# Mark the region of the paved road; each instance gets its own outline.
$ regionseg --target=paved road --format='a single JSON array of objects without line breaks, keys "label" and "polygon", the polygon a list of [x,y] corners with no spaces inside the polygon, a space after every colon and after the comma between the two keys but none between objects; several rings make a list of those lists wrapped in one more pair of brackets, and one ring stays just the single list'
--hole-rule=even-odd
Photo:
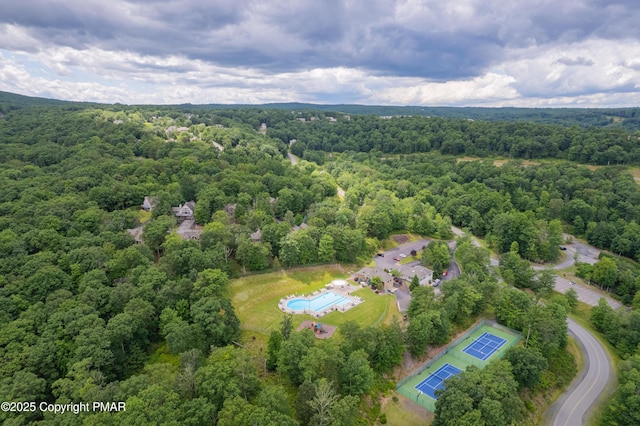
[{"label": "paved road", "polygon": [[[594,264],[599,260],[600,250],[594,247],[574,240],[574,243],[562,245],[567,249],[562,253],[566,254],[564,260],[556,264],[550,265],[534,265],[533,270],[541,270],[545,269],[560,270],[573,266],[575,262],[575,254],[578,254],[577,258],[581,262]],[[560,276],[556,276],[555,290],[564,294],[569,288],[573,288],[578,294],[578,299],[583,302],[593,306],[597,305],[599,299],[604,297],[609,305],[614,309],[622,307],[621,303],[612,298],[604,292],[600,292],[595,288],[588,285],[582,284],[579,280],[573,284],[568,280]],[[563,234],[565,239],[571,236],[567,234]]]},{"label": "paved road", "polygon": [[[569,332],[576,340],[584,356],[584,366],[579,375],[563,395],[547,411],[545,424],[556,426],[570,426],[583,425],[593,405],[598,401],[610,380],[616,380],[611,360],[601,343],[586,330],[572,320],[567,319]],[[573,266],[576,256],[580,262],[595,264],[598,260],[600,250],[596,248],[574,240],[571,244],[566,244],[565,259],[556,265],[534,265],[535,270],[550,269],[559,270]],[[600,298],[604,297],[612,308],[617,309],[622,307],[621,303],[606,295],[600,293],[593,288],[579,283],[572,284],[565,278],[557,276],[555,287],[557,291],[564,293],[570,288],[574,288],[578,294],[579,300],[592,306],[596,306]],[[454,234],[462,235],[463,231],[453,227]],[[473,237],[474,244],[480,246],[479,242]],[[564,234],[565,241],[571,236]],[[492,265],[495,263],[492,257]]]},{"label": "paved road", "polygon": [[[465,235],[465,232],[461,229],[454,226],[452,226],[452,232],[457,236],[461,236]],[[499,266],[499,261],[498,257],[494,257],[493,255],[490,255],[490,265],[493,266]],[[482,245],[477,237],[473,236],[474,235],[468,234],[471,236],[472,244],[476,246],[477,247],[482,247]]]},{"label": "paved road", "polygon": [[[556,264],[548,265],[534,265],[533,270],[542,270],[546,269],[559,270],[565,269],[574,265],[576,252],[579,262],[594,264],[599,260],[600,250],[592,246],[576,241],[574,237],[568,234],[562,234],[565,240],[570,239],[574,242],[562,246],[566,248],[564,252],[564,260]],[[622,304],[608,295],[604,292],[600,292],[594,287],[583,284],[578,281],[571,285],[571,281],[557,275],[556,279],[555,290],[559,292],[564,293],[572,287],[578,294],[578,299],[583,302],[593,306],[597,305],[599,299],[604,297],[609,305],[614,309],[622,308]],[[452,227],[452,231],[459,236],[464,235],[464,231],[456,227]],[[499,262],[497,258],[491,257],[491,266],[498,266]],[[480,247],[481,245],[477,238],[472,236],[473,244]]]},{"label": "paved road", "polygon": [[555,426],[567,426],[584,425],[592,406],[597,402],[608,383],[614,377],[612,363],[600,342],[586,330],[572,320],[568,318],[569,333],[575,337],[583,352],[585,361],[584,367],[578,378],[574,380],[569,389],[552,405],[547,413],[547,419],[546,423]]},{"label": "paved road", "polygon": [[572,243],[563,245],[566,249],[564,252],[565,256],[565,259],[559,263],[552,265],[535,265],[532,267],[536,270],[540,270],[549,268],[554,269],[565,269],[574,265],[576,254],[579,262],[594,264],[599,260],[600,250],[592,246],[577,241],[568,234],[564,234],[564,238],[566,239],[570,237],[575,240]]},{"label": "paved road", "polygon": [[292,165],[296,165],[298,162],[298,157],[291,153],[288,153],[288,156]]}]

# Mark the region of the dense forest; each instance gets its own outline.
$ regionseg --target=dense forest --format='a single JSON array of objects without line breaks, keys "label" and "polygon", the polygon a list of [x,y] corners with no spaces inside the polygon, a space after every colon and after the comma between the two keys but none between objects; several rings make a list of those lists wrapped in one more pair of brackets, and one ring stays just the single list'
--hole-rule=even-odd
[{"label": "dense forest", "polygon": [[[324,105],[293,103],[280,104],[248,105],[241,106],[246,109],[254,109],[258,108],[294,111],[318,111],[323,113],[338,112],[346,114],[373,115],[387,118],[392,117],[421,116],[449,119],[457,119],[491,121],[520,121],[544,124],[556,124],[565,126],[592,127],[621,127],[630,131],[640,130],[639,110],[635,108],[601,109],[575,108],[497,108],[475,107],[429,107],[409,106],[405,107],[383,106],[353,105]],[[239,105],[205,105],[198,108],[223,109],[237,109]],[[190,104],[182,108],[192,108]]]},{"label": "dense forest", "polygon": [[[515,348],[491,368],[463,373],[440,397],[435,424],[453,424],[462,419],[504,424],[526,420],[532,409],[530,397],[564,387],[575,374],[575,363],[567,351],[566,315],[576,306],[574,296],[552,295],[550,275],[533,271],[528,263],[557,261],[566,230],[612,252],[593,266],[578,266],[582,275],[619,296],[625,303],[638,305],[640,238],[640,192],[631,175],[618,165],[592,169],[566,161],[495,165],[492,160],[460,161],[449,154],[561,159],[601,164],[636,163],[635,135],[620,128],[585,128],[523,122],[489,122],[423,117],[391,118],[271,109],[217,109],[201,107],[137,107],[66,103],[3,95],[0,99],[0,309],[0,394],[5,401],[43,401],[63,404],[82,401],[127,401],[127,411],[116,413],[0,413],[4,424],[218,424],[222,425],[369,424],[376,420],[375,402],[393,388],[393,372],[407,355],[420,358],[483,315],[493,315],[503,325],[529,333],[528,346]],[[230,298],[230,279],[252,273],[316,264],[367,264],[393,233],[408,232],[438,240],[452,240],[451,225],[463,227],[483,238],[501,257],[499,270],[489,268],[489,252],[460,238],[455,255],[463,274],[443,284],[439,296],[429,287],[414,287],[407,318],[383,325],[342,324],[335,339],[318,343],[312,333],[292,331],[291,318],[285,316],[259,355],[244,347],[242,327]],[[613,322],[597,318],[619,316],[621,330],[633,330],[635,310],[623,314],[593,309],[598,328]],[[193,201],[193,226],[183,235],[174,209]],[[630,356],[637,353],[638,338],[619,332],[610,340]],[[434,243],[424,256],[426,264],[449,254],[445,244]],[[294,167],[286,156],[289,150],[306,160]],[[153,203],[151,211],[140,210],[145,197]],[[465,399],[464,411],[455,401]]]}]

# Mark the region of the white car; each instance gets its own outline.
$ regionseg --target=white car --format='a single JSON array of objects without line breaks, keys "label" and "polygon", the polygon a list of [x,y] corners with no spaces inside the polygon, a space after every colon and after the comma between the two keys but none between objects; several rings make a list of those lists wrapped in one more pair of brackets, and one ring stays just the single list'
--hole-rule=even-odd
[{"label": "white car", "polygon": [[399,257],[401,258],[405,258],[408,257],[404,254],[400,254]]}]

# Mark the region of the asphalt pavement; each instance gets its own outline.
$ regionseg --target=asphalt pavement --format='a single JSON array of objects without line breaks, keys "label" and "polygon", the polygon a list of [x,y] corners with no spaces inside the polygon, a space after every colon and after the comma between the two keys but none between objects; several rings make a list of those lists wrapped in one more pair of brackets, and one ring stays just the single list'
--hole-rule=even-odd
[{"label": "asphalt pavement", "polygon": [[[568,234],[564,234],[565,239],[572,239],[574,242],[561,246],[567,249],[563,251],[564,259],[557,264],[547,265],[534,265],[532,269],[540,271],[545,269],[560,270],[568,268],[574,265],[576,257],[579,262],[594,264],[599,260],[600,250],[592,246],[580,242]],[[605,298],[610,306],[614,309],[622,308],[622,304],[605,293],[599,291],[595,288],[591,286],[583,284],[579,281],[573,282],[562,277],[556,276],[555,290],[559,292],[564,293],[572,287],[577,293],[579,300],[592,306],[596,306],[600,298]]]},{"label": "asphalt pavement", "polygon": [[571,288],[572,288],[577,292],[579,300],[592,306],[596,306],[601,298],[605,298],[608,304],[614,309],[620,309],[623,305],[618,301],[605,294],[599,292],[590,286],[584,285],[578,282],[571,284],[571,281],[565,278],[556,276],[555,290],[563,294]]},{"label": "asphalt pavement", "polygon": [[[600,341],[573,320],[567,319],[569,333],[575,338],[584,356],[584,364],[583,369],[567,390],[547,411],[545,424],[556,426],[571,426],[584,425],[592,408],[602,396],[609,382],[615,379],[615,373],[612,362]],[[599,260],[600,250],[592,246],[580,242],[568,234],[564,234],[564,239],[573,241],[563,246],[564,259],[555,265],[535,265],[533,269],[538,270],[548,269],[561,270],[574,266],[576,258],[579,262],[594,264]],[[592,306],[596,306],[600,298],[604,297],[612,308],[616,309],[623,307],[621,303],[589,286],[580,283],[571,281],[556,275],[555,289],[563,294],[572,287],[577,292],[579,300]],[[456,235],[464,234],[462,230],[454,228]],[[480,246],[479,241],[472,236],[474,244]],[[497,259],[491,258],[492,265],[497,264]]]},{"label": "asphalt pavement", "polygon": [[402,258],[403,256],[409,256],[412,250],[419,251],[429,244],[429,240],[425,239],[407,243],[383,252],[384,256],[375,256],[375,260],[376,266],[388,269],[394,269],[398,261],[394,260],[394,258]]},{"label": "asphalt pavement", "polygon": [[442,278],[445,280],[451,280],[456,278],[460,276],[460,269],[455,260],[454,256],[456,249],[456,241],[450,241],[448,245],[452,255],[447,271],[447,276]]},{"label": "asphalt pavement", "polygon": [[[398,261],[394,260],[394,258],[400,259],[404,256],[409,256],[413,249],[417,252],[421,250],[429,244],[429,240],[424,239],[419,241],[410,242],[383,252],[380,252],[385,256],[375,256],[374,260],[377,267],[385,269],[393,269],[397,267]],[[411,299],[411,293],[405,285],[396,290],[395,294],[400,312],[407,312]],[[420,264],[419,260],[408,264],[410,266],[413,264]]]},{"label": "asphalt pavement", "polygon": [[[574,240],[572,243],[562,245],[566,250],[563,251],[564,255],[564,259],[560,262],[552,266],[546,265],[534,265],[533,270],[541,270],[550,268],[555,269],[565,269],[575,265],[575,258],[577,257],[578,261],[584,263],[594,264],[599,260],[600,250],[592,246]],[[568,237],[574,238],[565,233],[565,240]]]},{"label": "asphalt pavement", "polygon": [[567,426],[584,425],[591,409],[601,396],[610,380],[614,379],[614,372],[612,363],[601,343],[585,329],[572,320],[568,319],[569,332],[577,341],[584,355],[584,367],[578,378],[574,380],[569,388],[548,410],[545,424],[550,424],[554,426]]}]

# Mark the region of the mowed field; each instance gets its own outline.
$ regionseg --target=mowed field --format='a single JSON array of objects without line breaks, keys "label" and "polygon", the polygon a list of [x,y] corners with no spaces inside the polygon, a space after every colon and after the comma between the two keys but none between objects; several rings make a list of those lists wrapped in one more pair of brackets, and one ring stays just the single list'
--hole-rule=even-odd
[{"label": "mowed field", "polygon": [[629,170],[632,175],[633,176],[636,183],[640,184],[640,168],[633,167],[635,168],[630,168]]},{"label": "mowed field", "polygon": [[[500,167],[507,163],[511,161],[515,162],[516,161],[520,163],[525,166],[537,165],[543,163],[540,161],[535,161],[519,159],[493,159],[493,163],[496,167]],[[459,157],[455,161],[458,163],[466,161],[480,161],[485,160],[484,158],[467,156]]]},{"label": "mowed field", "polygon": [[[237,316],[240,320],[242,330],[267,335],[274,330],[278,330],[284,314],[278,307],[278,302],[284,297],[291,294],[306,295],[323,288],[334,279],[344,279],[349,277],[339,265],[324,265],[320,266],[282,271],[245,277],[231,281],[229,289],[231,300]],[[363,288],[351,293],[362,298],[365,302],[345,312],[333,312],[317,320],[310,315],[298,314],[293,315],[293,322],[294,328],[301,324],[303,320],[313,320],[328,324],[337,326],[351,320],[356,322],[363,326],[391,322],[394,316],[400,316],[394,295],[377,295],[368,288]]]},{"label": "mowed field", "polygon": [[[496,158],[492,160],[493,165],[497,167],[501,167],[506,164],[510,162],[516,162],[524,166],[533,166],[543,164],[556,163],[565,161],[566,160],[552,159],[548,159],[550,158],[531,160],[514,158],[510,159],[504,158]],[[456,162],[458,163],[468,161],[481,161],[486,160],[485,158],[468,156],[457,157]],[[573,163],[579,166],[585,167],[593,171],[599,168],[606,167],[608,166],[600,166],[588,164]],[[640,179],[640,169],[637,169],[638,174],[633,176]],[[633,174],[633,169],[631,169]]]}]

